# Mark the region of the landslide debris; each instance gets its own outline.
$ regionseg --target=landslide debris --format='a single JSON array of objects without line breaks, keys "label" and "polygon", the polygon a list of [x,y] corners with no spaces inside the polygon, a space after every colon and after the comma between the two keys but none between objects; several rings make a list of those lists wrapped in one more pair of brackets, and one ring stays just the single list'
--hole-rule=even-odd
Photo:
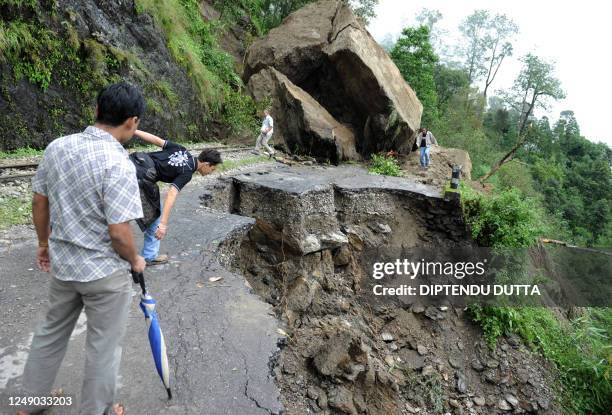
[{"label": "landslide debris", "polygon": [[561,413],[554,402],[547,370],[539,359],[528,351],[515,336],[502,339],[494,351],[487,346],[479,328],[473,325],[463,310],[445,307],[426,307],[414,302],[401,307],[367,302],[359,292],[371,271],[365,264],[385,252],[397,252],[410,247],[459,247],[472,245],[456,199],[446,200],[436,188],[399,179],[373,176],[356,167],[327,168],[323,167],[282,168],[234,176],[212,186],[204,198],[208,206],[255,218],[256,224],[242,242],[235,262],[256,292],[274,306],[278,317],[285,323],[287,335],[272,371],[282,392],[282,400],[288,414],[476,414],[521,413],[555,414]]}]

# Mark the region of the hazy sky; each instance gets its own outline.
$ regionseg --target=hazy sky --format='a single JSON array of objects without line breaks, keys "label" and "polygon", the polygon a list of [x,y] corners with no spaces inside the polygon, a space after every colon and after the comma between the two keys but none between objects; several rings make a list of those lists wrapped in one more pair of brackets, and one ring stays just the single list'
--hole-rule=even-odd
[{"label": "hazy sky", "polygon": [[606,1],[586,0],[569,2],[545,0],[380,0],[376,19],[370,23],[369,30],[379,42],[389,33],[396,37],[404,26],[416,24],[415,17],[422,8],[437,9],[444,15],[438,26],[448,31],[449,44],[455,44],[459,23],[476,9],[486,9],[494,13],[506,14],[518,24],[520,31],[515,40],[513,57],[503,64],[492,87],[493,90],[510,88],[520,69],[520,63],[517,58],[530,52],[555,63],[556,75],[566,92],[567,98],[552,105],[548,115],[553,124],[562,110],[573,110],[581,128],[581,134],[592,141],[603,141],[612,147],[612,107],[606,104],[612,99],[612,60],[609,43],[612,38],[612,24]]}]

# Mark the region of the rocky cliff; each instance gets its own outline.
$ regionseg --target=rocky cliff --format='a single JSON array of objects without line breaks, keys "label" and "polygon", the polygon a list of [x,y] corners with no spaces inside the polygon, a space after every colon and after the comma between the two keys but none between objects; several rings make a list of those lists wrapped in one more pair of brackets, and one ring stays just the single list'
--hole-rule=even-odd
[{"label": "rocky cliff", "polygon": [[344,160],[355,160],[382,151],[410,149],[411,140],[420,124],[422,105],[389,56],[376,42],[344,2],[333,0],[322,0],[306,6],[292,14],[266,36],[250,46],[245,57],[244,80],[255,99],[259,101],[270,101],[273,115],[277,121],[276,137],[289,151],[308,155],[334,163]]},{"label": "rocky cliff", "polygon": [[[215,139],[237,131],[253,120],[254,109],[239,91],[241,83],[235,72],[233,55],[238,60],[244,35],[253,29],[247,19],[231,30],[223,30],[208,22],[219,17],[209,2],[166,0],[159,1],[139,0],[82,0],[35,1],[31,0],[0,0],[0,151],[26,146],[41,148],[58,136],[80,130],[92,121],[96,94],[106,84],[124,79],[140,86],[147,99],[147,112],[143,120],[142,128],[170,138],[192,140]],[[217,38],[229,48],[230,54],[222,51]],[[233,106],[240,107],[241,113],[232,114]]]}]

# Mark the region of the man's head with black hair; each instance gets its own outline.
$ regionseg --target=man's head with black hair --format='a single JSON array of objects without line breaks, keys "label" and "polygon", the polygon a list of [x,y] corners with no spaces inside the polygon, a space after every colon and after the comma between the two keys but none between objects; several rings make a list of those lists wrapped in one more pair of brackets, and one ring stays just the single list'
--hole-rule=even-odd
[{"label": "man's head with black hair", "polygon": [[202,175],[206,175],[212,173],[216,168],[218,164],[222,163],[222,159],[220,154],[217,150],[209,149],[205,149],[198,155],[198,166],[197,171]]},{"label": "man's head with black hair", "polygon": [[97,98],[96,119],[96,125],[102,126],[121,142],[125,141],[131,138],[138,126],[141,117],[145,109],[145,101],[139,89],[132,85],[126,82],[120,82],[106,87],[99,93]]}]

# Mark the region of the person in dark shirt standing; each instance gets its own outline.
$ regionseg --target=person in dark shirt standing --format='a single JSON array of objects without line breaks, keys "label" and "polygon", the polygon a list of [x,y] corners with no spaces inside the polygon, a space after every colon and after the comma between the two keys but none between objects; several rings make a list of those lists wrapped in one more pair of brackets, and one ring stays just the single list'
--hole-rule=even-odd
[{"label": "person in dark shirt standing", "polygon": [[[136,168],[145,215],[144,219],[138,222],[144,233],[144,243],[141,255],[149,265],[158,265],[168,262],[168,255],[159,255],[160,243],[167,233],[170,214],[180,191],[191,181],[192,175],[196,172],[205,175],[212,173],[222,161],[219,151],[206,149],[201,152],[197,158],[191,155],[186,148],[169,140],[165,140],[152,134],[138,130],[134,134],[145,142],[161,147],[161,151],[146,153],[133,153],[130,157]],[[159,191],[156,182],[163,182],[171,185],[163,204],[160,201]]]}]

